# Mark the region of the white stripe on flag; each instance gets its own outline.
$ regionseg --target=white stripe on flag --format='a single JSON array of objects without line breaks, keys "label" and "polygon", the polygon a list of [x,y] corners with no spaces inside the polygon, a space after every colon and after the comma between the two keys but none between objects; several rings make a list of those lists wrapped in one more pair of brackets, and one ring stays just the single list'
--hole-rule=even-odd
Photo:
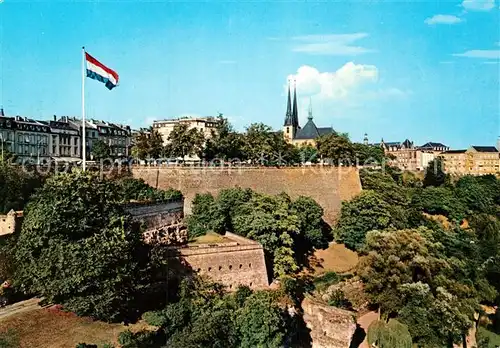
[{"label": "white stripe on flag", "polygon": [[112,84],[117,85],[117,82],[113,75],[110,74],[100,67],[88,61],[87,62],[87,69],[88,69],[100,75],[105,78],[108,78]]}]

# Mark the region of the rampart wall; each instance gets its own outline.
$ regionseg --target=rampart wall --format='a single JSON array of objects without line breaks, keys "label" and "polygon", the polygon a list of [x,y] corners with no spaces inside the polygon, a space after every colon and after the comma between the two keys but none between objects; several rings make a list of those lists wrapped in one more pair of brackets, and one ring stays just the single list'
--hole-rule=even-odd
[{"label": "rampart wall", "polygon": [[184,211],[183,213],[184,203],[182,199],[178,200],[165,202],[147,203],[140,202],[128,204],[124,207],[126,211],[130,213],[135,220],[145,223],[147,230],[178,223],[184,218]]},{"label": "rampart wall", "polygon": [[350,199],[361,192],[361,186],[358,169],[349,167],[343,168],[326,166],[322,167],[284,168],[221,168],[199,167],[195,168],[137,167],[132,169],[134,177],[143,179],[151,186],[165,189],[169,187],[180,190],[185,198],[185,213],[191,213],[191,203],[196,193],[209,193],[216,194],[222,189],[236,187],[250,188],[258,192],[269,194],[287,193],[293,198],[303,195],[312,197],[323,207],[325,214],[325,220],[331,224],[335,221],[341,206],[341,201]]}]

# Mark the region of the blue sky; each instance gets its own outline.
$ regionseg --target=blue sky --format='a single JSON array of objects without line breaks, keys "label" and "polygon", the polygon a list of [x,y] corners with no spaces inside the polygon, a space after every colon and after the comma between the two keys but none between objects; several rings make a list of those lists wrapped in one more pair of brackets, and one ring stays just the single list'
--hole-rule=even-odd
[{"label": "blue sky", "polygon": [[122,2],[106,1],[64,2],[0,0],[0,102],[8,115],[21,115],[48,120],[53,114],[79,116],[81,112],[81,46],[85,45],[89,53],[120,74],[120,86],[110,91],[96,81],[86,79],[87,117],[129,123],[134,127],[146,126],[154,119],[170,118],[182,115],[216,115],[218,111],[227,115],[239,131],[253,122],[263,122],[279,130],[284,120],[287,78],[296,79],[299,93],[300,123],[306,123],[308,103],[312,100],[315,123],[319,126],[333,126],[337,131],[349,133],[353,140],[360,141],[366,131],[371,141],[400,141],[409,138],[419,144],[429,141],[439,141],[455,148],[471,145],[494,145],[500,133],[500,12],[498,0],[434,1],[358,1],[325,3],[277,2]]}]

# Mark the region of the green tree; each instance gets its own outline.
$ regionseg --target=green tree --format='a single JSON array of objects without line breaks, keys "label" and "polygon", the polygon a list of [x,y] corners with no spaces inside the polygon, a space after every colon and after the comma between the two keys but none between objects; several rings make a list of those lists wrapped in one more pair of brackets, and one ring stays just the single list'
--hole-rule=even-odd
[{"label": "green tree", "polygon": [[266,292],[258,292],[247,298],[244,305],[238,312],[236,320],[239,332],[241,342],[239,347],[244,348],[261,347],[276,348],[285,346],[286,339],[290,334],[288,330],[284,312],[276,303],[273,299],[272,295]]},{"label": "green tree", "polygon": [[175,125],[168,138],[167,151],[170,156],[184,158],[187,156],[199,155],[201,158],[205,139],[202,131],[195,128],[189,128],[188,124],[184,123],[179,123]]},{"label": "green tree", "polygon": [[22,290],[45,298],[47,302],[61,304],[67,309],[75,312],[79,315],[89,316],[108,321],[120,320],[132,313],[136,290],[140,284],[138,263],[142,241],[140,232],[136,226],[124,212],[119,202],[116,185],[106,180],[100,180],[98,176],[89,173],[76,172],[69,174],[62,174],[51,177],[29,203],[25,211],[24,223],[16,246],[15,257],[16,266],[15,283]]},{"label": "green tree", "polygon": [[243,150],[245,154],[245,157],[255,163],[263,165],[267,164],[270,159],[276,154],[275,144],[276,138],[270,126],[268,126],[261,123],[253,123],[247,129],[244,138]]},{"label": "green tree", "polygon": [[372,322],[368,328],[367,339],[369,344],[378,348],[412,348],[412,338],[408,330],[408,327],[395,319],[390,319],[387,323],[379,320]]},{"label": "green tree", "polygon": [[43,179],[36,171],[28,172],[19,167],[11,165],[9,163],[0,161],[0,214],[5,214],[12,210],[22,210],[32,194],[42,185]]},{"label": "green tree", "polygon": [[215,198],[210,194],[201,194],[197,193],[192,203],[193,208],[192,213],[187,219],[187,223],[189,236],[191,238],[203,235],[209,231],[214,230]]},{"label": "green tree", "polygon": [[352,160],[355,154],[353,145],[347,136],[348,135],[343,134],[339,135],[334,133],[334,134],[325,135],[320,137],[316,140],[316,147],[317,147],[319,156],[325,160],[332,161],[333,164],[338,165],[353,165]]},{"label": "green tree", "polygon": [[105,142],[102,140],[98,140],[93,143],[93,145],[91,151],[92,157],[96,160],[106,159],[110,157],[111,153],[111,149],[109,145]]},{"label": "green tree", "polygon": [[291,205],[292,213],[298,216],[300,234],[295,239],[295,244],[297,247],[297,253],[300,255],[306,255],[315,248],[316,249],[324,249],[328,247],[328,243],[332,238],[331,228],[325,222],[323,219],[323,215],[324,211],[320,205],[310,197],[300,196],[297,200],[293,201]]},{"label": "green tree", "polygon": [[466,217],[466,208],[449,187],[431,187],[433,186],[415,191],[412,197],[411,205],[418,210],[430,214],[436,214],[443,215],[454,221],[460,222],[464,218]]},{"label": "green tree", "polygon": [[455,185],[456,196],[464,203],[471,212],[486,213],[495,213],[495,182],[488,183],[476,177],[468,175],[460,178]]},{"label": "green tree", "polygon": [[135,144],[132,150],[134,156],[138,158],[143,160],[151,158],[156,159],[160,158],[162,154],[163,150],[163,140],[161,134],[157,130],[151,127],[147,131],[141,129],[135,140]]},{"label": "green tree", "polygon": [[354,158],[352,159],[353,163],[357,163],[360,165],[382,165],[386,160],[385,154],[383,148],[378,146],[368,145],[363,144],[359,143],[353,143],[352,145],[354,154]]},{"label": "green tree", "polygon": [[205,160],[210,161],[217,159],[226,161],[231,160],[238,160],[242,161],[245,160],[243,153],[243,136],[234,131],[233,127],[226,118],[224,118],[222,114],[219,114],[215,129],[211,129],[211,136],[207,139],[203,157]]},{"label": "green tree", "polygon": [[437,157],[428,163],[425,172],[425,176],[423,182],[424,187],[432,186],[437,187],[447,184],[451,181],[449,175],[445,173],[443,160],[441,157]]},{"label": "green tree", "polygon": [[125,178],[120,180],[115,181],[118,190],[117,195],[117,199],[124,203],[127,203],[133,200],[138,201],[157,201],[180,200],[184,197],[180,191],[170,188],[166,190],[156,189],[146,184],[143,179],[129,178]]},{"label": "green tree", "polygon": [[318,163],[319,159],[318,151],[316,147],[312,145],[308,144],[304,145],[303,145],[298,148],[300,158],[300,162],[304,163],[309,162],[314,163]]},{"label": "green tree", "polygon": [[383,318],[398,316],[398,320],[407,326],[415,343],[425,346],[446,346],[460,342],[474,322],[474,315],[481,301],[491,299],[494,294],[491,287],[485,282],[483,271],[476,265],[477,247],[470,234],[463,232],[434,231],[424,228],[392,231],[372,231],[367,234],[365,253],[359,264],[358,273],[365,285],[365,289],[372,302],[378,304]]},{"label": "green tree", "polygon": [[283,194],[275,196],[270,196],[254,193],[251,199],[240,208],[239,214],[234,217],[233,221],[234,232],[257,241],[262,244],[268,260],[272,262],[272,266],[275,276],[280,276],[295,272],[298,268],[294,250],[294,237],[300,233],[300,224],[297,216],[290,213],[291,200],[287,195]]},{"label": "green tree", "polygon": [[361,250],[365,243],[365,237],[367,233],[372,230],[380,230],[393,227],[394,223],[391,213],[391,206],[383,200],[381,195],[373,191],[368,190],[361,193],[361,194],[350,201],[343,201],[339,220],[334,229],[334,236],[337,241],[345,244],[348,248],[356,250]]}]

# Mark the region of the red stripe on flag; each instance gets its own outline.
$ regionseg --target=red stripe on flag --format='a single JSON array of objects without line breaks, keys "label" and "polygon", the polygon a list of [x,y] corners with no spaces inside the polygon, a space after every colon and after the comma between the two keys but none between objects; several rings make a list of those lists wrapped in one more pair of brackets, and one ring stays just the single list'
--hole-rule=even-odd
[{"label": "red stripe on flag", "polygon": [[86,52],[85,51],[86,60],[91,63],[102,68],[105,71],[112,75],[116,80],[118,83],[119,76],[115,71],[107,67],[101,63],[96,59]]}]

